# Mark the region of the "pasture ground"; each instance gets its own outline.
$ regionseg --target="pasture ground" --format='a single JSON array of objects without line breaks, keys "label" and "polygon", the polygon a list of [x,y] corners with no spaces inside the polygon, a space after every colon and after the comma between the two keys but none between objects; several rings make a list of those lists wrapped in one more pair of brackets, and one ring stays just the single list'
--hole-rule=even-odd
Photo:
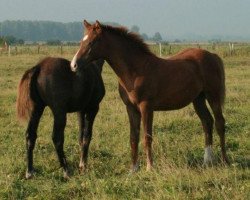
[{"label": "pasture ground", "polygon": [[[69,181],[62,180],[62,171],[59,167],[59,163],[57,159],[51,137],[53,119],[50,111],[47,107],[41,120],[38,132],[38,138],[34,152],[34,166],[38,172],[32,180],[24,180],[26,167],[25,158],[25,131],[26,127],[19,124],[16,119],[15,108],[17,85],[24,71],[33,66],[46,55],[61,56],[56,49],[38,54],[23,50],[20,54],[14,55],[0,54],[0,199],[147,199],[250,199],[250,89],[250,51],[245,54],[240,46],[234,56],[229,56],[226,50],[216,50],[223,58],[225,66],[227,95],[225,104],[224,113],[226,120],[226,142],[227,150],[231,163],[230,167],[221,165],[218,135],[214,132],[214,153],[217,160],[216,164],[209,168],[202,168],[204,148],[204,134],[200,122],[191,105],[178,111],[162,112],[156,112],[154,116],[153,135],[153,148],[155,167],[152,172],[146,172],[145,161],[142,142],[140,145],[140,172],[129,175],[130,157],[129,134],[129,125],[125,108],[118,94],[116,75],[106,63],[104,67],[103,76],[106,88],[106,95],[102,103],[95,122],[89,157],[89,170],[84,174],[79,174],[78,169],[79,157],[78,134],[78,126],[76,114],[69,114],[65,134],[65,151],[72,175]],[[72,47],[69,52],[64,52],[63,57],[71,59],[77,47]],[[176,51],[185,47],[178,46]],[[244,45],[244,48],[249,50],[249,46]]]}]

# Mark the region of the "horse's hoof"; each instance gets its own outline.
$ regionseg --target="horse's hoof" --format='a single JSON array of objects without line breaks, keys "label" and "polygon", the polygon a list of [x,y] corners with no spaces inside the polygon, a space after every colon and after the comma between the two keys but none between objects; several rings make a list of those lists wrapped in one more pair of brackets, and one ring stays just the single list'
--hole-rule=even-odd
[{"label": "horse's hoof", "polygon": [[79,165],[79,172],[82,173],[83,173],[87,171],[87,168],[85,164],[81,163]]},{"label": "horse's hoof", "polygon": [[228,158],[229,157],[224,157],[223,159],[222,157],[223,164],[226,166],[230,166],[230,162]]},{"label": "horse's hoof", "polygon": [[148,164],[146,170],[148,172],[154,171],[153,170],[153,166],[150,164]]},{"label": "horse's hoof", "polygon": [[204,157],[204,161],[203,166],[205,167],[212,166],[213,164],[214,158],[213,160],[213,156],[212,147],[211,146],[207,146],[205,149]]},{"label": "horse's hoof", "polygon": [[82,175],[83,174],[87,171],[87,168],[85,167],[79,167],[79,171]]},{"label": "horse's hoof", "polygon": [[139,167],[138,163],[134,165],[133,164],[130,170],[130,174],[131,174],[135,173],[139,171]]},{"label": "horse's hoof", "polygon": [[33,169],[32,171],[26,171],[25,178],[27,179],[31,179],[33,177],[34,173]]},{"label": "horse's hoof", "polygon": [[212,161],[210,162],[206,162],[204,161],[202,165],[203,168],[208,168],[213,166],[213,162]]},{"label": "horse's hoof", "polygon": [[214,159],[204,159],[203,166],[204,167],[212,167],[214,163]]},{"label": "horse's hoof", "polygon": [[64,171],[63,173],[63,177],[65,180],[69,180],[70,179],[70,175],[69,175],[68,171]]}]

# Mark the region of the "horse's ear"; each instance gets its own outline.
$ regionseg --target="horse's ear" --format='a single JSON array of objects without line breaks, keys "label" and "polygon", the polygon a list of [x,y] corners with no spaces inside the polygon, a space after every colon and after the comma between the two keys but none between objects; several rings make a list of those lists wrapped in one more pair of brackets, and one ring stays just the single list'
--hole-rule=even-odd
[{"label": "horse's ear", "polygon": [[97,19],[96,21],[96,25],[95,23],[96,28],[100,28],[101,30],[101,24]]},{"label": "horse's ear", "polygon": [[102,29],[101,24],[98,20],[96,20],[95,27],[98,32],[101,32]]},{"label": "horse's ear", "polygon": [[92,24],[88,23],[85,19],[83,22],[83,26],[88,29],[91,25]]},{"label": "horse's ear", "polygon": [[101,26],[101,23],[97,20],[96,19],[96,24],[99,26]]}]

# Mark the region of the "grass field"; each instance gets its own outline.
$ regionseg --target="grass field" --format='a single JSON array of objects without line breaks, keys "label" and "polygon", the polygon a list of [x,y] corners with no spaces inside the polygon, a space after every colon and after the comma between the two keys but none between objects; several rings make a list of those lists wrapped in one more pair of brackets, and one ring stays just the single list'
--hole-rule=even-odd
[{"label": "grass field", "polygon": [[[0,199],[231,199],[250,199],[250,72],[250,55],[249,46],[245,45],[237,48],[234,56],[228,56],[227,49],[215,49],[222,57],[225,64],[227,96],[224,111],[226,122],[226,145],[231,164],[227,167],[220,165],[219,157],[220,153],[218,137],[214,132],[214,151],[217,162],[212,168],[202,168],[204,141],[204,136],[200,122],[191,105],[181,110],[168,112],[159,112],[155,113],[153,129],[153,148],[155,167],[152,172],[146,172],[145,159],[141,142],[140,149],[141,167],[139,173],[129,174],[130,158],[129,135],[129,126],[126,111],[118,93],[116,76],[109,66],[105,64],[103,75],[106,88],[106,94],[95,122],[92,142],[90,147],[89,168],[85,174],[79,174],[78,169],[79,157],[78,134],[78,127],[76,114],[69,114],[65,135],[65,152],[69,163],[72,176],[69,181],[62,180],[62,175],[51,138],[52,126],[53,119],[50,110],[46,109],[41,121],[38,132],[38,138],[34,152],[34,166],[37,170],[35,177],[29,181],[24,178],[26,169],[25,156],[25,131],[26,127],[19,124],[16,119],[15,109],[16,93],[17,84],[25,70],[33,66],[41,59],[47,55],[60,56],[58,49],[38,54],[24,51],[15,55],[0,54]],[[61,56],[71,59],[77,47],[73,47]],[[173,49],[174,53],[185,46],[179,46]]]}]

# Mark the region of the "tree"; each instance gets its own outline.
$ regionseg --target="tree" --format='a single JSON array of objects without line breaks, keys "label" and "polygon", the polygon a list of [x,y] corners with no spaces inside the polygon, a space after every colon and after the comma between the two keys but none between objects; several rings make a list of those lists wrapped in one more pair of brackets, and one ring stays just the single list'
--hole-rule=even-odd
[{"label": "tree", "polygon": [[163,41],[162,40],[162,38],[159,32],[156,32],[153,37],[152,39],[157,42]]},{"label": "tree", "polygon": [[7,43],[8,44],[14,44],[18,41],[17,40],[14,36],[10,35],[12,36],[5,36],[4,39]]},{"label": "tree", "polygon": [[63,43],[59,40],[48,40],[47,43],[47,45],[60,45]]},{"label": "tree", "polygon": [[175,38],[174,43],[181,43],[181,40],[180,39],[176,39]]},{"label": "tree", "polygon": [[139,33],[140,28],[138,26],[134,25],[131,27],[131,31],[137,33]]},{"label": "tree", "polygon": [[22,39],[18,39],[17,43],[21,45],[25,44],[24,43],[24,40]]},{"label": "tree", "polygon": [[149,40],[149,38],[147,34],[144,33],[140,36],[145,40]]},{"label": "tree", "polygon": [[[15,21],[5,20],[7,21],[0,22],[0,36],[4,37],[5,36],[9,36],[11,35],[18,39],[20,38],[24,40],[25,41],[46,41],[50,40],[71,41],[79,41],[81,38],[83,33],[83,29],[82,22],[74,22],[66,23],[46,21],[33,21],[19,20]],[[114,26],[120,26],[119,24],[115,23],[104,23]],[[133,28],[133,31],[139,31],[139,28],[135,26],[135,28]]]},{"label": "tree", "polygon": [[4,40],[1,36],[0,38],[0,45],[2,46],[4,42]]}]

